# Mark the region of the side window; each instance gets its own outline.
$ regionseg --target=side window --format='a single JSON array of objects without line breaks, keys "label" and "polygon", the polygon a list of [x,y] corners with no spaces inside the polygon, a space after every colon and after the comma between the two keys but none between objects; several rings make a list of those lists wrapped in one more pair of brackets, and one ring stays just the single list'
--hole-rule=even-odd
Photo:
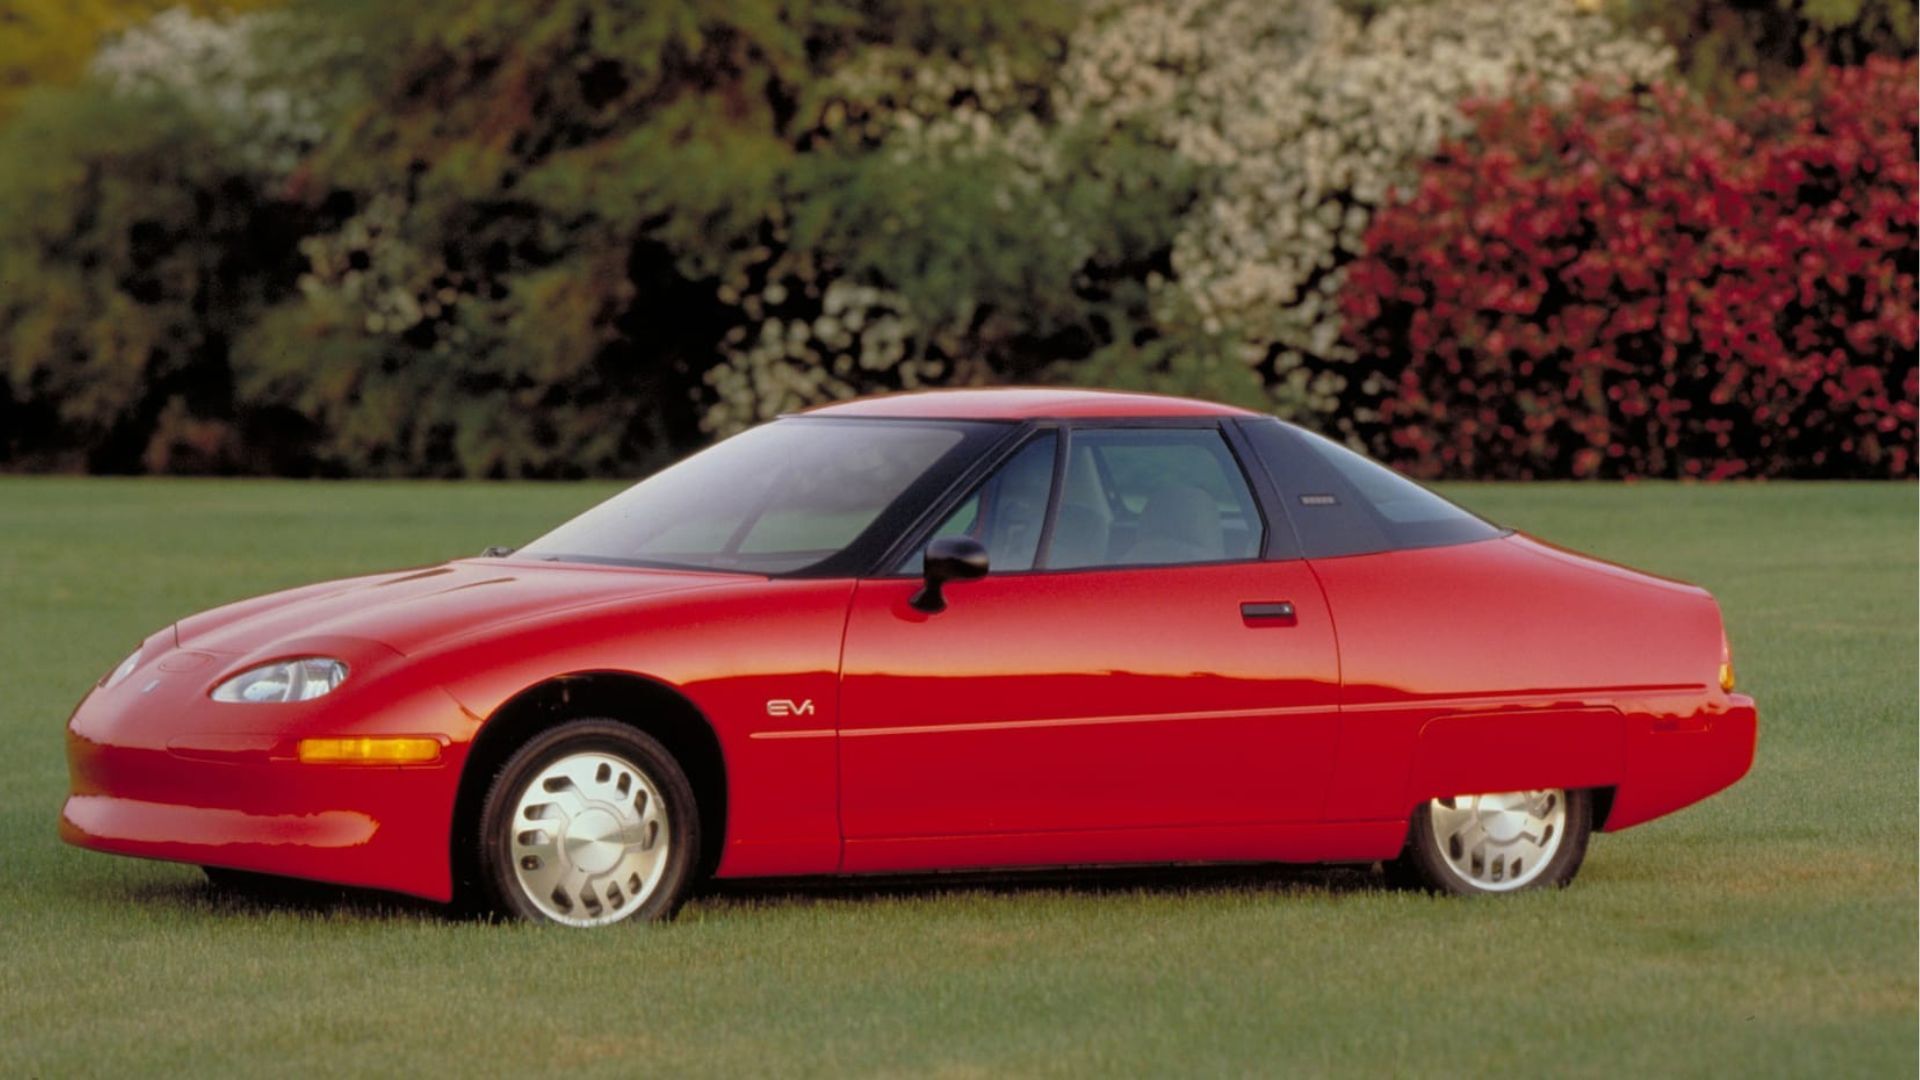
[{"label": "side window", "polygon": [[1323,437],[1270,420],[1243,425],[1243,430],[1280,491],[1307,558],[1323,558],[1464,543],[1499,536],[1504,531],[1399,474]]},{"label": "side window", "polygon": [[1044,565],[1050,569],[1219,562],[1254,558],[1261,549],[1265,530],[1246,480],[1219,431],[1208,429],[1081,429],[1073,432],[1060,506]]},{"label": "side window", "polygon": [[[988,548],[990,568],[996,572],[1029,570],[1034,567],[1052,486],[1057,436],[1048,431],[1028,441],[1012,457],[982,483],[934,532],[931,538],[971,535]],[[921,572],[924,550],[916,550],[903,561],[900,572],[917,575]]]}]

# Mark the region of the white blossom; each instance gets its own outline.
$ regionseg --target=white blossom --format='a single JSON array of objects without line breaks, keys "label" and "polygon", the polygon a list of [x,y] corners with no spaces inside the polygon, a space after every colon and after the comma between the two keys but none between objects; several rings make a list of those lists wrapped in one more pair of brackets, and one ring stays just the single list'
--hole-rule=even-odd
[{"label": "white blossom", "polygon": [[1630,36],[1588,5],[1565,0],[1437,0],[1393,6],[1364,25],[1329,0],[1109,0],[1074,41],[1064,80],[1069,110],[1145,121],[1185,157],[1208,168],[1215,179],[1204,204],[1191,212],[1174,246],[1174,275],[1163,290],[1162,318],[1195,320],[1204,332],[1236,334],[1251,358],[1272,363],[1285,396],[1295,396],[1305,380],[1288,374],[1308,359],[1347,359],[1337,302],[1345,266],[1359,253],[1371,215],[1444,139],[1464,133],[1463,99],[1526,90],[1559,97],[1583,81],[1649,81],[1672,66],[1671,50],[1649,38]]},{"label": "white blossom", "polygon": [[[328,121],[344,97],[340,87],[318,79],[297,80],[302,92],[287,78],[286,57],[268,58],[264,40],[284,28],[284,16],[268,13],[202,16],[182,7],[163,11],[107,41],[91,60],[90,73],[122,94],[170,93],[200,114],[216,132],[232,140],[250,166],[283,175],[328,134]],[[324,58],[314,43],[299,60],[317,64]]]},{"label": "white blossom", "polygon": [[[1140,125],[1211,178],[1201,203],[1188,212],[1175,241],[1172,276],[1154,281],[1156,316],[1166,328],[1238,341],[1232,352],[1271,373],[1275,398],[1296,409],[1325,412],[1338,401],[1345,348],[1338,302],[1345,266],[1358,255],[1372,214],[1443,140],[1464,133],[1463,99],[1529,90],[1557,97],[1583,81],[1651,81],[1673,62],[1666,46],[1621,30],[1588,0],[1437,0],[1393,6],[1365,24],[1330,0],[1099,0],[1074,36],[1055,83],[1042,91],[1059,124]],[[906,387],[956,373],[920,359],[964,343],[935,341],[898,297],[875,289],[860,293],[808,259],[782,255],[770,274],[764,265],[722,283],[721,296],[756,321],[774,289],[813,298],[872,296],[868,318],[888,329],[875,337],[817,330],[740,333],[729,339],[709,382],[720,401],[705,418],[710,430],[729,431],[794,407],[855,393],[890,380],[850,377],[885,372]],[[1032,192],[1063,167],[1007,65],[991,60],[971,68],[896,50],[874,49],[836,76],[841,97],[821,113],[822,127],[884,147],[900,161],[992,153],[1016,164],[1010,183]],[[1065,220],[1039,220],[1034,227],[1070,235]],[[770,292],[756,296],[745,282],[757,272]]]}]

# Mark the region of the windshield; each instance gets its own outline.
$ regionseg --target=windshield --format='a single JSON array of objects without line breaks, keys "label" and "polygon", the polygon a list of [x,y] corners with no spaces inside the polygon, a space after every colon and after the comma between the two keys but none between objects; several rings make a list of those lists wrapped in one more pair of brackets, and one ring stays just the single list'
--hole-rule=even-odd
[{"label": "windshield", "polygon": [[848,550],[896,506],[935,495],[950,462],[971,456],[971,445],[991,439],[996,425],[932,422],[793,418],[746,431],[659,472],[527,545],[519,554],[532,558],[778,574],[808,569]]}]

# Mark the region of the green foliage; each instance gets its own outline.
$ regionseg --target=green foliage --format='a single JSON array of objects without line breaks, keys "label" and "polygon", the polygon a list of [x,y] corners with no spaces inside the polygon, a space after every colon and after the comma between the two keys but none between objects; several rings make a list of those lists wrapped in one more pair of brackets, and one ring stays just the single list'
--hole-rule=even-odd
[{"label": "green foliage", "polygon": [[[1348,265],[1361,255],[1370,216],[1416,175],[1412,166],[1465,124],[1461,101],[1527,87],[1559,97],[1581,83],[1645,81],[1665,70],[1671,59],[1664,46],[1572,5],[1531,0],[1442,0],[1354,5],[1323,0],[1276,4],[1253,0],[1131,0],[1107,5],[1076,40],[1066,76],[1101,117],[1128,116],[1177,149],[1183,159],[1207,164],[1201,196],[1180,221],[1166,272],[1152,278],[1154,320],[1166,340],[1226,342],[1272,391],[1267,407],[1342,436],[1378,391],[1357,372],[1344,338],[1339,300]],[[1164,360],[1148,359],[1146,377],[1162,385]]]},{"label": "green foliage", "polygon": [[1337,6],[1364,26],[1379,16],[1395,8],[1431,2],[1433,0],[1334,0]]},{"label": "green foliage", "polygon": [[1914,55],[1916,43],[1916,7],[1910,0],[1609,0],[1611,13],[1628,25],[1659,30],[1679,52],[1680,66],[1695,86],[1713,93],[1737,93],[1739,77],[1752,72],[1763,82],[1781,82],[1806,63],[1817,60],[1835,64],[1857,64],[1874,55],[1901,57]]},{"label": "green foliage", "polygon": [[[146,0],[19,1],[0,9],[0,84],[14,57],[33,60],[13,83],[74,82],[29,96],[12,120],[0,85],[1,462],[9,466],[506,476],[633,473],[766,416],[839,396],[928,386],[1040,380],[1167,390],[1266,406],[1338,430],[1384,387],[1355,384],[1336,299],[1370,217],[1444,136],[1461,130],[1460,100],[1530,86],[1552,95],[1589,80],[1647,81],[1671,62],[1664,44],[1594,13],[1608,0],[1092,0],[739,0],[473,0],[298,0],[269,12],[209,19],[210,0],[147,18]],[[1681,35],[1730,18],[1729,64],[1912,49],[1913,11],[1881,0],[1759,0],[1731,5],[1619,3],[1623,19]]]},{"label": "green foliage", "polygon": [[1048,382],[1099,388],[1120,388],[1210,400],[1259,411],[1268,411],[1274,402],[1254,368],[1238,355],[1230,341],[1175,338],[1153,339],[1140,344],[1118,343],[1102,348],[1083,360],[1062,363],[1048,372]]},{"label": "green foliage", "polygon": [[230,168],[216,141],[175,100],[159,95],[124,97],[80,89],[36,94],[0,133],[0,304],[0,349],[7,392],[0,418],[0,449],[50,464],[109,470],[226,465],[226,435],[189,417],[226,419],[227,347],[233,335],[288,277],[292,224],[263,198],[247,176]]},{"label": "green foliage", "polygon": [[[1126,279],[1165,248],[1190,188],[1190,173],[1167,152],[1114,132],[1046,120],[1045,91],[1076,9],[1022,0],[962,6],[929,1],[714,5],[571,0],[535,7],[515,3],[313,4],[295,12],[312,36],[363,42],[356,66],[362,97],[297,177],[303,188],[351,208],[338,230],[310,239],[301,294],[267,315],[235,352],[240,393],[249,407],[285,407],[317,421],[315,452],[331,469],[544,476],[631,469],[659,460],[696,437],[694,401],[725,395],[726,377],[706,378],[729,329],[741,345],[737,399],[711,425],[721,430],[793,401],[751,389],[768,369],[795,366],[788,342],[846,340],[831,387],[817,380],[799,399],[900,385],[924,367],[937,378],[989,379],[1099,347],[1108,312],[1145,304]],[[904,121],[930,70],[966,88],[991,136]],[[828,294],[884,297],[896,315],[883,345],[864,330],[885,321],[868,306],[847,314],[855,333],[827,311]],[[777,319],[779,349],[754,351],[748,331]],[[800,353],[799,364],[832,372],[837,358]]]}]

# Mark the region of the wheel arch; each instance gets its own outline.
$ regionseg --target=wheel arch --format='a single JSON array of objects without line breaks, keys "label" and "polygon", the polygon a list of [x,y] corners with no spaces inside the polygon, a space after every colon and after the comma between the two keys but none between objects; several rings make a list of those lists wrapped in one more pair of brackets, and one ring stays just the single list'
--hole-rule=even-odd
[{"label": "wheel arch", "polygon": [[680,764],[693,788],[699,816],[701,846],[696,873],[705,877],[717,866],[725,846],[728,799],[726,762],[718,737],[706,715],[678,689],[658,679],[626,671],[589,670],[550,677],[521,690],[501,704],[483,721],[466,756],[457,791],[449,843],[456,896],[470,895],[480,875],[470,837],[491,781],[513,752],[538,733],[571,719],[604,718],[627,724],[661,742]]},{"label": "wheel arch", "polygon": [[1431,799],[1478,793],[1526,790],[1551,787],[1582,790],[1613,789],[1625,772],[1626,719],[1619,709],[1610,705],[1459,712],[1427,720],[1418,733],[1400,803],[1415,808]]}]

